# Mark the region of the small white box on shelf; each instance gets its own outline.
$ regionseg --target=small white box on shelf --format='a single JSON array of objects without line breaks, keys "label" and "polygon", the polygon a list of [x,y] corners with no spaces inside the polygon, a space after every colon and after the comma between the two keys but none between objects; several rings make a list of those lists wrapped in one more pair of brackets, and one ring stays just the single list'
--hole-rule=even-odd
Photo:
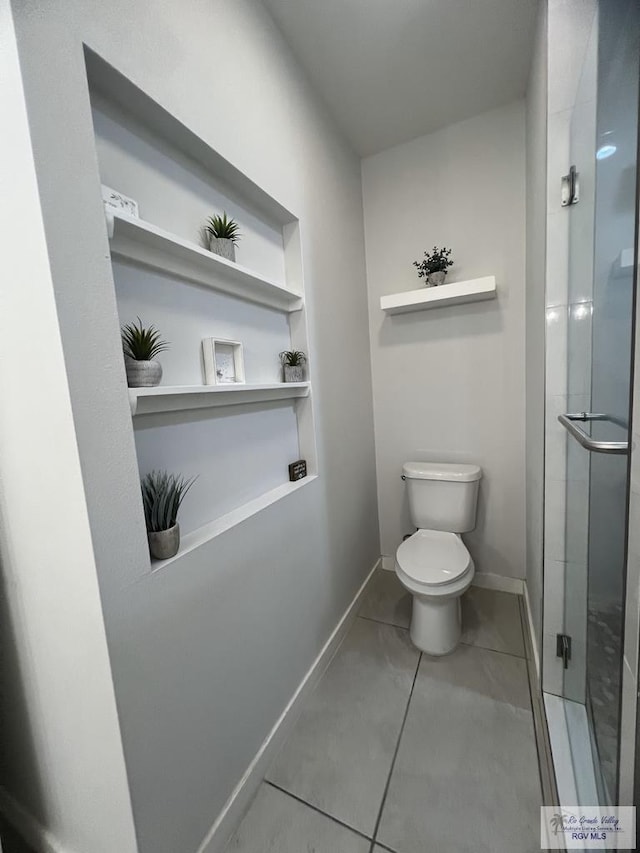
[{"label": "small white box on shelf", "polygon": [[235,341],[220,339],[208,338],[202,340],[205,378],[205,385],[236,384],[244,384],[245,380],[243,349],[242,343]]}]

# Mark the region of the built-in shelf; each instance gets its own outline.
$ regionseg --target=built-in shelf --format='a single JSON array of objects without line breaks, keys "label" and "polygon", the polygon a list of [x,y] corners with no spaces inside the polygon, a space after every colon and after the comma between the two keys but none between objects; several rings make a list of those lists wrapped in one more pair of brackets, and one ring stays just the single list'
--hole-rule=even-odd
[{"label": "built-in shelf", "polygon": [[166,560],[151,560],[152,571],[160,570],[223,533],[280,500],[298,491],[302,488],[318,479],[318,474],[310,474],[300,480],[283,484],[246,503],[213,521],[181,537],[180,548],[175,556]]},{"label": "built-in shelf", "polygon": [[303,308],[303,297],[280,284],[238,264],[234,263],[199,246],[143,220],[116,210],[106,209],[107,225],[112,255],[176,277],[223,292],[228,293],[245,300],[287,312],[298,311]]},{"label": "built-in shelf", "polygon": [[241,384],[234,384],[210,386],[161,386],[130,388],[129,395],[132,415],[138,415],[245,404],[300,398],[308,396],[310,391],[310,382],[292,383],[280,383],[255,385]]},{"label": "built-in shelf", "polygon": [[392,294],[381,297],[380,302],[381,309],[391,315],[441,307],[462,303],[487,300],[495,298],[497,293],[495,276],[488,276],[477,279],[447,284],[439,286]]}]

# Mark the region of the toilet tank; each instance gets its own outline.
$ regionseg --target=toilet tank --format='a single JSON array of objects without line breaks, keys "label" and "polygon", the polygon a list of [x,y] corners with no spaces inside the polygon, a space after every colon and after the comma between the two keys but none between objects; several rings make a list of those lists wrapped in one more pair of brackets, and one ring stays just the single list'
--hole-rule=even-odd
[{"label": "toilet tank", "polygon": [[416,528],[437,530],[461,533],[475,529],[478,490],[482,472],[480,466],[468,464],[408,462],[403,465],[403,478],[406,484],[412,521]]}]

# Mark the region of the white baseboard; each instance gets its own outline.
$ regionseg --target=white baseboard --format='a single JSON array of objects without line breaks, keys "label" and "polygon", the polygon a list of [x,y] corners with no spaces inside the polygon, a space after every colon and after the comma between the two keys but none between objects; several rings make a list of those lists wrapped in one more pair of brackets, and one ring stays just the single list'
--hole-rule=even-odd
[{"label": "white baseboard", "polygon": [[0,784],[0,811],[21,836],[29,846],[39,853],[76,853],[68,847],[63,846],[55,836],[47,829]]},{"label": "white baseboard", "polygon": [[483,572],[476,572],[472,581],[472,586],[488,589],[497,590],[519,595],[523,595],[524,589],[524,581],[521,579]]},{"label": "white baseboard", "polygon": [[305,699],[313,689],[326,669],[339,647],[357,614],[358,609],[368,584],[381,562],[380,558],[371,570],[337,625],[277,721],[198,849],[197,853],[223,853],[229,839],[244,815],[265,775],[271,761],[284,742],[300,714]]},{"label": "white baseboard", "polygon": [[538,642],[533,621],[528,590],[528,587],[525,580],[524,585],[524,598],[525,608],[532,650],[533,658],[535,666],[538,684],[541,684],[540,659],[539,660]]},{"label": "white baseboard", "polygon": [[381,562],[381,568],[388,571],[395,571],[395,556],[383,556],[380,558]]}]

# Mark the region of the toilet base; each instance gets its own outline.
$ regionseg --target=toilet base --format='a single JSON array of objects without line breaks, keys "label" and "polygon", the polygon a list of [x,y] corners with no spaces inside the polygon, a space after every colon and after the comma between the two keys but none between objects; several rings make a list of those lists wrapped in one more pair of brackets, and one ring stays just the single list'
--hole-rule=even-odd
[{"label": "toilet base", "polygon": [[460,596],[450,597],[426,597],[413,593],[413,607],[410,631],[411,640],[416,647],[425,653],[432,656],[440,656],[448,654],[454,651],[460,640],[462,631],[461,622],[461,605]]}]

